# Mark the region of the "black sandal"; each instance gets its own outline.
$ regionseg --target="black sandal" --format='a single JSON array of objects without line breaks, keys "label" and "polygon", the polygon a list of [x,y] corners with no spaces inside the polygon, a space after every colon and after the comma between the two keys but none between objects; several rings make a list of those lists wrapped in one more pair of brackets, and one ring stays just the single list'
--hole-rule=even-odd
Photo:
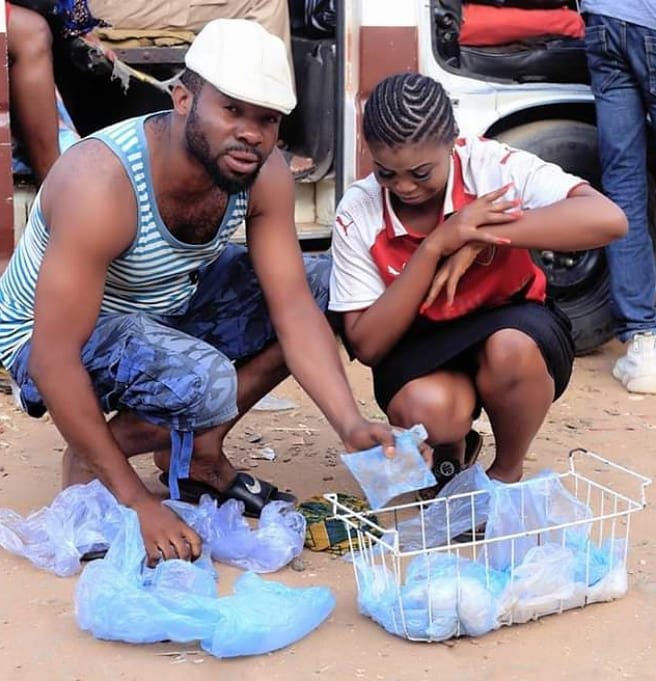
[{"label": "black sandal", "polygon": [[[203,482],[187,478],[177,480],[180,492],[180,500],[188,503],[195,504],[199,502],[202,495],[207,494],[220,504],[230,499],[236,499],[244,503],[244,515],[258,519],[264,506],[271,501],[284,501],[296,505],[297,499],[293,494],[282,492],[274,485],[249,474],[239,472],[229,487],[223,493]],[[160,482],[168,487],[168,473],[164,472],[159,477]]]},{"label": "black sandal", "polygon": [[483,441],[482,436],[476,430],[472,429],[466,434],[465,441],[464,463],[461,464],[458,459],[450,455],[440,454],[440,445],[434,447],[434,457],[432,471],[437,481],[436,485],[419,491],[418,496],[420,500],[429,500],[435,497],[444,486],[459,473],[463,470],[470,467],[475,464],[481,452]]}]

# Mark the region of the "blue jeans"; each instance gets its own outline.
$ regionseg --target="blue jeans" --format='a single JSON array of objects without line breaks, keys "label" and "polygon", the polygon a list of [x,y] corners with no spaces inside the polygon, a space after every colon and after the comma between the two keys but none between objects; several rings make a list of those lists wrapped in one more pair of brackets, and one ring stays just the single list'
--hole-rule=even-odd
[{"label": "blue jeans", "polygon": [[616,322],[616,334],[624,342],[638,332],[656,331],[656,260],[649,230],[648,208],[647,135],[648,115],[652,129],[656,135],[656,31],[602,15],[588,14],[586,24],[586,50],[597,114],[598,141],[604,191],[625,213],[629,222],[629,230],[626,236],[606,247],[610,276],[611,301]]}]

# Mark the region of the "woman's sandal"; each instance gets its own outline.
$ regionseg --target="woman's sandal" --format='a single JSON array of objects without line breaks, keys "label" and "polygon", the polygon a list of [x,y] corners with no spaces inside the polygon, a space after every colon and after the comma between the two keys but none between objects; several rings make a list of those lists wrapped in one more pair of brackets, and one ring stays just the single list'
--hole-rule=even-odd
[{"label": "woman's sandal", "polygon": [[448,455],[440,455],[440,445],[434,447],[434,458],[432,471],[437,481],[437,485],[417,491],[417,496],[419,500],[424,501],[430,500],[436,497],[441,489],[452,479],[463,470],[470,467],[476,463],[482,448],[483,440],[481,434],[472,428],[467,434],[465,438],[465,445],[464,462],[462,465],[455,457]]},{"label": "woman's sandal", "polygon": [[467,530],[452,538],[450,543],[465,543],[480,542],[485,539],[486,525],[482,524],[476,528]]}]

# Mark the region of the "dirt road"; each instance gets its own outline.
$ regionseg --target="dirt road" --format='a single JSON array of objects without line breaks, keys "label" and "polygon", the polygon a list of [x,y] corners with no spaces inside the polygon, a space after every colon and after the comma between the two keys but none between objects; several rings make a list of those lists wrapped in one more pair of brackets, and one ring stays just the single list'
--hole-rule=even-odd
[{"label": "dirt road", "polygon": [[[528,624],[504,628],[478,639],[460,639],[452,645],[412,643],[393,637],[356,612],[352,567],[337,558],[305,551],[306,571],[296,573],[288,567],[273,577],[291,585],[331,585],[339,602],[333,616],[318,630],[292,647],[267,656],[224,661],[207,656],[195,645],[164,644],[136,646],[98,641],[77,629],[73,611],[73,595],[76,579],[61,579],[33,568],[26,562],[0,551],[0,677],[3,681],[172,680],[185,676],[185,681],[208,680],[289,681],[317,679],[383,681],[407,680],[510,681],[656,679],[654,622],[656,618],[656,545],[654,541],[656,488],[650,488],[648,509],[632,516],[630,556],[630,593],[622,600],[567,612]],[[629,396],[610,376],[609,369],[621,346],[612,342],[597,354],[578,360],[573,381],[565,396],[553,408],[528,457],[527,473],[547,467],[563,470],[568,450],[581,445],[656,479],[656,397]],[[227,445],[235,463],[296,492],[301,499],[328,491],[359,491],[338,460],[339,444],[319,413],[293,382],[288,380],[275,394],[294,400],[300,408],[284,412],[251,414],[238,426]],[[58,490],[58,470],[63,444],[50,421],[32,421],[15,410],[8,396],[0,396],[0,505],[24,513],[49,503]],[[366,370],[353,364],[348,371],[363,411],[372,417],[380,415],[371,398],[371,384]],[[143,457],[134,464],[153,490],[162,491],[149,457]],[[256,461],[249,456],[254,447],[273,446],[278,456],[274,462]],[[236,571],[219,565],[220,591],[227,594]],[[492,439],[487,435],[483,461],[490,461]]]}]

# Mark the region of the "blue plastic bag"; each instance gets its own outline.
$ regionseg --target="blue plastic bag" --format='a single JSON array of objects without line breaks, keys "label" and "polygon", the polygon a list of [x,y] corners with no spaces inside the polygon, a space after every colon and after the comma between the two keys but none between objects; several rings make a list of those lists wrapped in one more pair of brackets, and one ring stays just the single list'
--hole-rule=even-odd
[{"label": "blue plastic bag", "polygon": [[210,561],[205,556],[194,563],[178,560],[162,561],[153,569],[145,567],[145,551],[137,517],[133,511],[121,507],[123,526],[104,559],[89,563],[80,576],[75,593],[75,612],[78,625],[84,630],[90,631],[96,638],[134,643],[148,643],[166,640],[184,642],[202,639],[212,632],[217,619],[216,600],[216,575]]},{"label": "blue plastic bag", "polygon": [[377,622],[389,632],[403,637],[403,619],[399,607],[399,590],[393,573],[383,564],[368,564],[362,556],[355,556],[354,566],[357,572],[358,596],[358,606],[361,613]]},{"label": "blue plastic bag", "polygon": [[382,445],[355,453],[341,455],[342,460],[361,487],[372,509],[380,509],[391,499],[401,494],[435,485],[436,479],[417,448],[417,444],[427,437],[423,426],[415,426],[413,429],[395,434],[396,455],[390,458],[384,455]]},{"label": "blue plastic bag", "polygon": [[144,566],[145,552],[136,514],[129,509],[121,508],[124,519],[123,528],[113,543],[105,559],[88,564],[80,577],[75,594],[75,612],[78,625],[100,639],[119,640],[134,643],[147,643],[169,640],[177,642],[201,641],[205,650],[220,658],[265,653],[286,646],[304,636],[324,621],[332,611],[335,601],[329,589],[322,587],[296,589],[263,580],[251,573],[246,573],[237,582],[234,596],[219,598],[216,589],[216,575],[209,559],[205,555],[194,563],[177,560],[161,562],[153,570]]},{"label": "blue plastic bag", "polygon": [[591,538],[572,533],[566,529],[566,546],[571,549],[574,555],[574,577],[575,581],[583,583],[587,586],[593,586],[599,582],[612,570],[618,566],[624,567],[625,543],[623,539],[607,540],[600,546],[595,545]]},{"label": "blue plastic bag", "polygon": [[406,582],[402,590],[404,609],[413,611],[413,619],[417,622],[424,622],[425,634],[434,640],[445,640],[455,635],[480,636],[498,627],[498,599],[507,584],[507,575],[494,570],[487,570],[477,562],[448,553],[437,553],[417,556],[408,566]]},{"label": "blue plastic bag", "polygon": [[[0,508],[0,546],[11,553],[25,557],[38,567],[62,576],[69,576],[80,572],[80,557],[86,552],[108,548],[124,524],[124,516],[114,496],[99,481],[95,480],[85,485],[75,485],[60,492],[49,507],[45,507],[24,519],[12,510]],[[258,572],[272,572],[281,568],[302,552],[305,532],[305,518],[288,503],[276,501],[265,506],[257,529],[253,530],[242,516],[243,504],[232,499],[220,507],[208,497],[204,497],[199,506],[178,502],[165,502],[198,532],[213,558],[247,570]]]},{"label": "blue plastic bag", "polygon": [[[446,484],[439,493],[437,499],[421,509],[418,515],[398,524],[398,528],[400,547],[405,551],[421,550],[441,546],[467,531],[484,525],[487,520],[490,503],[490,494],[492,483],[479,463],[460,473]],[[466,495],[459,498],[449,498],[461,494]]]},{"label": "blue plastic bag", "polygon": [[507,582],[507,575],[492,570],[486,571],[483,566],[471,560],[451,554],[438,553],[419,555],[409,563],[406,573],[406,581],[399,590],[394,575],[384,564],[367,564],[360,556],[355,563],[359,584],[358,601],[360,611],[377,622],[389,632],[399,636],[440,641],[460,635],[480,636],[498,627],[498,602]]},{"label": "blue plastic bag", "polygon": [[330,589],[323,587],[291,588],[276,582],[267,581],[249,572],[242,575],[235,584],[235,595],[217,599],[219,618],[212,636],[202,641],[202,648],[218,657],[231,657],[266,653],[286,646],[306,636],[330,615],[335,605],[335,599]]},{"label": "blue plastic bag", "polygon": [[244,503],[236,500],[229,500],[220,506],[207,495],[203,495],[198,507],[181,502],[165,502],[199,534],[213,559],[243,569],[263,573],[276,571],[301,554],[304,545],[306,522],[303,516],[288,502],[272,501],[263,508],[257,529],[252,529],[243,516]]},{"label": "blue plastic bag", "polygon": [[115,498],[99,481],[95,480],[85,485],[75,485],[61,491],[49,507],[45,507],[24,518],[9,509],[0,509],[0,546],[11,553],[25,557],[38,567],[52,572],[59,576],[70,576],[80,571],[80,557],[88,551],[106,548],[113,540],[122,526],[123,518]]},{"label": "blue plastic bag", "polygon": [[485,533],[486,540],[533,531],[533,534],[488,543],[481,558],[488,561],[491,566],[499,570],[513,569],[522,562],[528,551],[534,547],[547,543],[565,544],[565,530],[548,528],[577,521],[582,523],[566,529],[568,537],[572,540],[576,537],[584,541],[589,532],[590,524],[583,521],[593,518],[591,509],[569,492],[563,485],[558,475],[550,471],[543,471],[534,477],[517,483],[509,484],[494,481]]}]

